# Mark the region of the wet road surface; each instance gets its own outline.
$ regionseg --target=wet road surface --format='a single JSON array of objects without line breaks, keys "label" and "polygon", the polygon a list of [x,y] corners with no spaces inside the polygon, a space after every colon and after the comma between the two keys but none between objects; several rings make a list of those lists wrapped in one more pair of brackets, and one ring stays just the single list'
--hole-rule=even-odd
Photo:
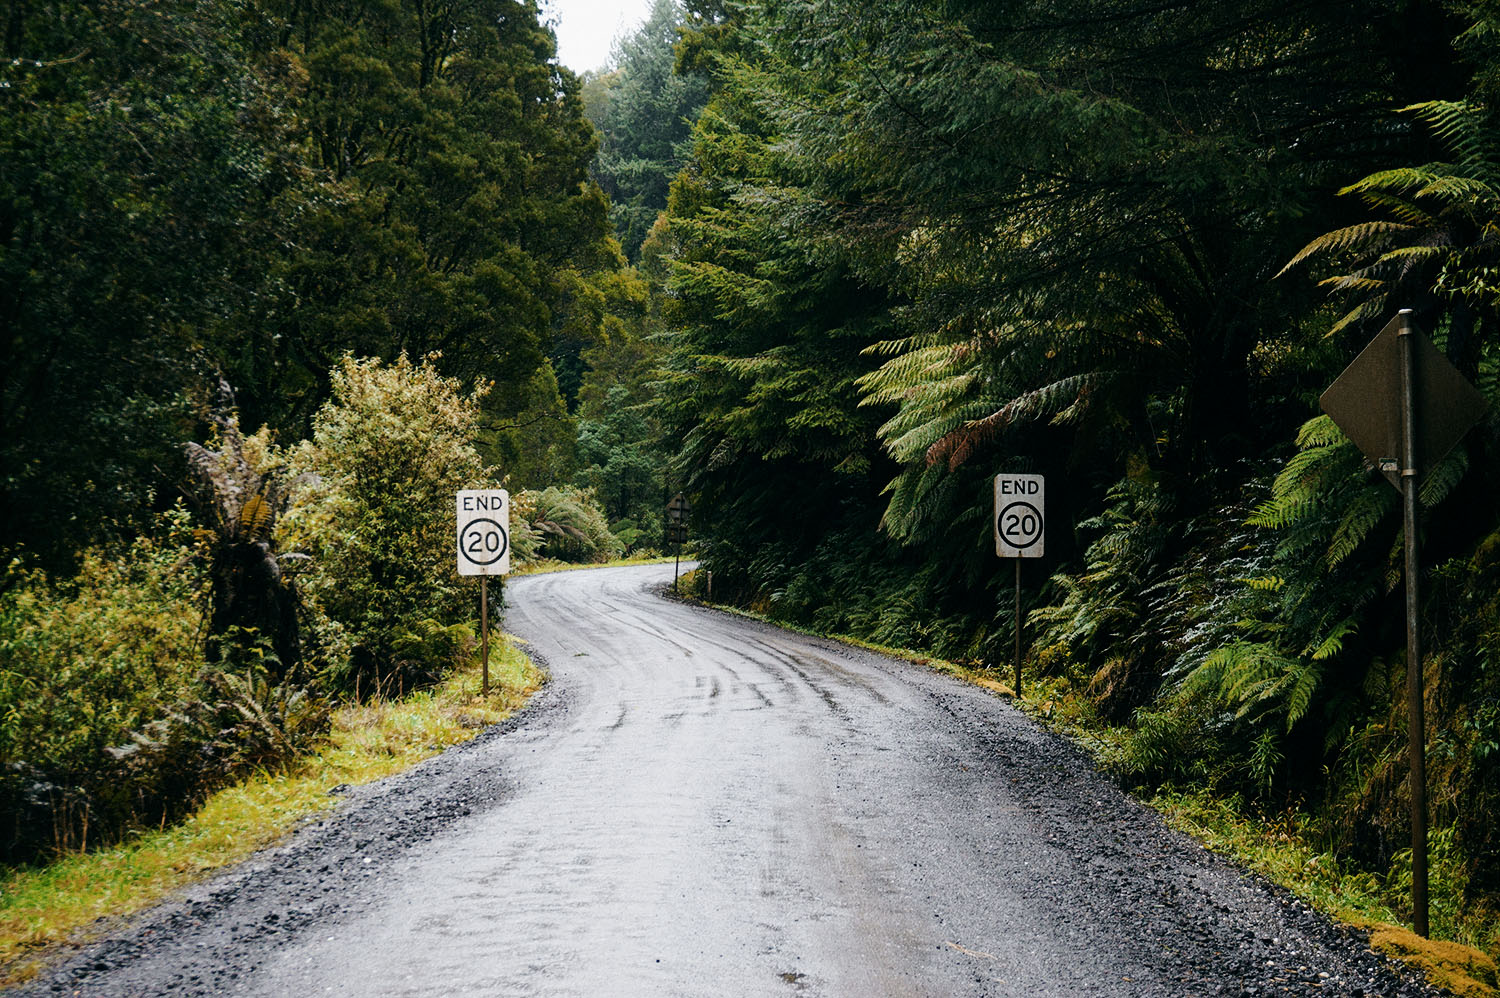
[{"label": "wet road surface", "polygon": [[352,792],[344,809],[275,850],[137,921],[126,933],[86,949],[26,992],[120,995],[952,996],[1434,995],[1400,976],[1357,937],[1208,854],[1102,780],[1073,748],[1035,727],[1000,698],[915,665],[661,598],[671,566],[536,575],[508,582],[506,625],[553,674],[537,703],[509,723],[396,779]]}]

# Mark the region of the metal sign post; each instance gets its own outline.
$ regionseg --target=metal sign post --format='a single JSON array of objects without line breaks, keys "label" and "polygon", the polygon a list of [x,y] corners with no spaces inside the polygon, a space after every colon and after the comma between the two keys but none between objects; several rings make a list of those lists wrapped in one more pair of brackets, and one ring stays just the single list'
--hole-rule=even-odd
[{"label": "metal sign post", "polygon": [[1403,507],[1405,602],[1407,632],[1408,724],[1410,768],[1413,926],[1416,933],[1425,938],[1429,933],[1428,870],[1427,855],[1424,698],[1420,634],[1418,534],[1417,521],[1418,466],[1415,385],[1415,335],[1408,310],[1399,315],[1400,326],[1397,332],[1401,367],[1402,459],[1400,472]]},{"label": "metal sign post", "polygon": [[487,590],[488,576],[481,576],[481,652],[482,672],[481,695],[487,697],[489,692],[489,620]]},{"label": "metal sign post", "polygon": [[1014,665],[1015,693],[1018,700],[1022,692],[1021,659],[1022,616],[1021,609],[1021,559],[1042,557],[1045,550],[1045,477],[1040,475],[1019,475],[999,474],[994,479],[995,516],[994,531],[997,557],[1016,559]]},{"label": "metal sign post", "polygon": [[489,696],[489,618],[487,584],[489,575],[502,575],[509,572],[509,498],[507,490],[462,490],[457,493],[456,502],[457,543],[456,552],[458,574],[462,576],[479,576],[481,580],[481,653],[482,671],[481,696]]},{"label": "metal sign post", "polygon": [[691,510],[691,504],[684,494],[678,492],[667,506],[667,516],[668,522],[666,532],[667,540],[675,543],[673,593],[678,593],[678,578],[680,563],[681,545],[687,538],[688,527],[687,523]]},{"label": "metal sign post", "polygon": [[1485,413],[1485,399],[1416,327],[1410,310],[1403,310],[1385,326],[1320,398],[1320,406],[1402,495],[1407,643],[1407,689],[1411,814],[1413,931],[1427,937],[1429,928],[1424,699],[1419,607],[1420,569],[1418,543],[1417,500],[1420,481]]}]

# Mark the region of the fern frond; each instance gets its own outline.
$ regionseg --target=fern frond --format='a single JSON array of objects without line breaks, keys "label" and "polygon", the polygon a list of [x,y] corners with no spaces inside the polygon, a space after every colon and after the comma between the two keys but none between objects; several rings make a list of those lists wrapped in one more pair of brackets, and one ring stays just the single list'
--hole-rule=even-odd
[{"label": "fern frond", "polygon": [[1285,729],[1288,733],[1307,713],[1313,701],[1314,694],[1321,683],[1323,674],[1321,669],[1299,662],[1289,675],[1290,680],[1285,691]]},{"label": "fern frond", "polygon": [[1299,448],[1324,447],[1348,443],[1348,437],[1332,418],[1325,413],[1306,421],[1299,430],[1295,443]]},{"label": "fern frond", "polygon": [[1436,179],[1439,175],[1429,165],[1420,167],[1401,167],[1375,172],[1339,190],[1340,195],[1371,192],[1378,194],[1393,192],[1403,193],[1419,189]]},{"label": "fern frond", "polygon": [[[1374,290],[1386,287],[1389,282],[1385,279],[1352,275],[1343,275],[1326,278],[1318,282],[1318,286],[1330,288],[1335,291]],[[1383,256],[1382,260],[1388,258]]]},{"label": "fern frond", "polygon": [[1411,227],[1400,223],[1380,220],[1360,223],[1330,232],[1316,238],[1301,249],[1275,276],[1281,276],[1312,256],[1346,250],[1361,246],[1379,237],[1393,235],[1399,232],[1409,231]]},{"label": "fern frond", "polygon": [[1467,451],[1460,445],[1451,451],[1428,472],[1419,489],[1419,499],[1423,506],[1430,508],[1436,506],[1444,500],[1464,477],[1469,465]]},{"label": "fern frond", "polygon": [[1325,334],[1325,338],[1332,338],[1349,326],[1362,323],[1381,314],[1386,310],[1383,297],[1373,297],[1357,306],[1334,323]]},{"label": "fern frond", "polygon": [[1344,637],[1357,631],[1357,622],[1353,617],[1342,619],[1320,642],[1312,643],[1305,647],[1303,653],[1309,656],[1315,661],[1324,661],[1339,653],[1342,649]]},{"label": "fern frond", "polygon": [[1458,166],[1466,172],[1494,174],[1495,170],[1491,154],[1491,147],[1483,128],[1483,109],[1466,101],[1434,100],[1408,106],[1402,110],[1412,112],[1431,127],[1435,135],[1446,145],[1458,154]]},{"label": "fern frond", "polygon": [[968,460],[979,447],[992,440],[1010,426],[1064,410],[1069,403],[1076,403],[1092,378],[1084,375],[1061,380],[1016,397],[981,419],[969,422],[946,435],[931,446],[925,455],[928,463],[946,463],[950,470],[954,470]]},{"label": "fern frond", "polygon": [[1344,514],[1329,546],[1326,556],[1326,563],[1329,568],[1335,567],[1351,554],[1366,539],[1377,524],[1391,511],[1395,504],[1396,494],[1381,481],[1369,484],[1360,490]]},{"label": "fern frond", "polygon": [[261,540],[269,537],[274,517],[273,506],[258,494],[250,497],[240,510],[239,525],[243,536]]},{"label": "fern frond", "polygon": [[1384,194],[1372,192],[1362,194],[1362,198],[1369,207],[1387,212],[1396,220],[1419,230],[1429,230],[1438,224],[1439,218],[1421,203],[1406,195]]},{"label": "fern frond", "polygon": [[1497,198],[1497,191],[1489,182],[1475,177],[1456,175],[1449,175],[1436,178],[1416,193],[1420,197],[1430,197],[1446,201],[1469,200],[1494,202]]}]

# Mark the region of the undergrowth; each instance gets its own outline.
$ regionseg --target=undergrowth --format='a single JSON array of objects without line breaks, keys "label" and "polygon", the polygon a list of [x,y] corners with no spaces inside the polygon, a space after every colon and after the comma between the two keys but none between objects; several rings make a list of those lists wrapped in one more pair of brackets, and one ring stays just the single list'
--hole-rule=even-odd
[{"label": "undergrowth", "polygon": [[335,711],[330,740],[323,750],[282,771],[265,771],[215,794],[197,812],[179,824],[144,833],[114,848],[89,853],[75,852],[44,866],[0,870],[0,987],[34,976],[52,946],[90,934],[98,920],[139,912],[175,890],[276,841],[310,817],[326,811],[337,802],[335,788],[366,783],[400,772],[508,717],[538,689],[543,678],[524,652],[506,641],[491,650],[491,696],[479,697],[479,664],[476,658],[435,687],[395,701],[379,700],[347,705]]},{"label": "undergrowth", "polygon": [[1493,998],[1500,993],[1493,953],[1500,938],[1500,917],[1493,913],[1465,909],[1460,891],[1443,886],[1462,883],[1463,863],[1451,828],[1433,832],[1429,845],[1432,880],[1431,937],[1425,940],[1399,926],[1405,898],[1409,897],[1410,859],[1385,878],[1350,866],[1332,852],[1316,847],[1305,816],[1290,812],[1270,819],[1251,815],[1242,799],[1218,799],[1207,791],[1161,788],[1149,802],[1173,828],[1193,836],[1215,852],[1227,855],[1335,917],[1370,932],[1373,947],[1421,968],[1433,982],[1465,998]]}]

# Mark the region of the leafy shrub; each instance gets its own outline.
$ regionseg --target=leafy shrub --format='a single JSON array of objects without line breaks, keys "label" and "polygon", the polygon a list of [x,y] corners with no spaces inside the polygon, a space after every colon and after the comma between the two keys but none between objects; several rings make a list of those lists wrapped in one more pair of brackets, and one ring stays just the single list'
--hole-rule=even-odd
[{"label": "leafy shrub", "polygon": [[591,490],[566,485],[519,493],[513,504],[513,519],[523,520],[540,538],[539,555],[571,562],[602,562],[621,555],[624,545],[611,531],[603,510]]},{"label": "leafy shrub", "polygon": [[486,485],[483,466],[474,446],[483,387],[464,395],[457,381],[441,376],[429,361],[414,365],[404,355],[391,364],[347,357],[332,374],[333,397],[314,418],[314,437],[292,456],[293,468],[308,475],[284,521],[283,546],[311,553],[315,564],[304,585],[313,606],[338,627],[322,627],[348,646],[348,658],[331,665],[324,677],[336,688],[362,693],[409,688],[431,681],[452,662],[443,645],[413,640],[425,620],[444,628],[468,619],[471,606],[453,566],[453,503],[456,490]]},{"label": "leafy shrub", "polygon": [[235,777],[250,771],[279,768],[325,743],[332,714],[328,704],[300,685],[274,683],[263,668],[234,672],[204,671],[193,697],[177,702],[163,715],[132,733],[128,743],[108,749],[133,797],[136,812],[157,811],[165,817],[177,815]]},{"label": "leafy shrub", "polygon": [[29,858],[45,850],[80,848],[95,838],[115,835],[134,818],[129,792],[120,785],[105,749],[123,742],[155,717],[161,706],[187,695],[201,666],[200,641],[203,617],[198,596],[205,582],[190,553],[186,516],[180,509],[169,515],[163,537],[139,539],[126,553],[114,559],[97,550],[86,553],[76,577],[59,581],[37,572],[10,571],[0,602],[0,817],[0,859]]},{"label": "leafy shrub", "polygon": [[[475,651],[476,643],[473,627],[466,623],[446,625],[432,619],[423,619],[402,628],[394,635],[391,652],[394,668],[390,675],[396,679],[409,679],[420,685],[429,685],[438,681],[449,668],[458,665]],[[375,691],[377,695],[402,694],[404,689],[383,689]]]},{"label": "leafy shrub", "polygon": [[1061,598],[1031,614],[1040,646],[1068,653],[1063,657],[1078,667],[1094,701],[1103,716],[1120,719],[1154,691],[1160,678],[1166,625],[1159,599],[1177,588],[1167,582],[1171,542],[1180,525],[1173,527],[1171,498],[1155,483],[1125,479],[1110,490],[1106,511],[1079,524],[1079,530],[1099,532],[1085,552],[1085,569],[1075,574],[1058,574],[1051,579]]}]

